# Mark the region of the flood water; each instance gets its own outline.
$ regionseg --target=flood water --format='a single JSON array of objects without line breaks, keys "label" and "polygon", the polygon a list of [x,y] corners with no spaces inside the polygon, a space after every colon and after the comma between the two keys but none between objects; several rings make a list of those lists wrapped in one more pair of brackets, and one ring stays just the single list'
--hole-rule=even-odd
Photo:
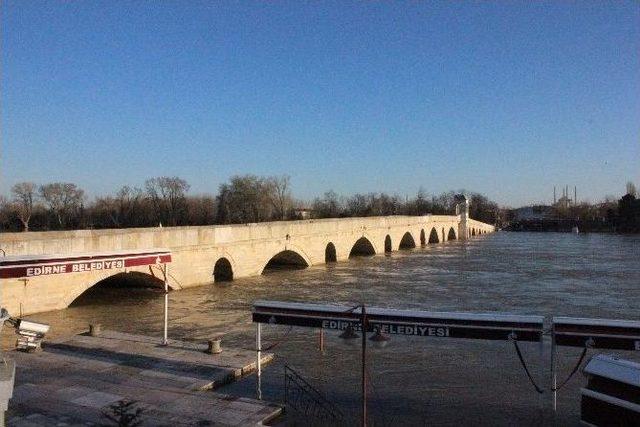
[{"label": "flood water", "polygon": [[[463,242],[453,242],[371,257],[354,258],[349,261],[291,271],[280,271],[257,277],[170,293],[170,338],[203,341],[215,333],[226,333],[222,346],[254,347],[254,332],[250,312],[253,300],[262,299],[343,304],[444,311],[499,312],[640,320],[640,237],[603,234],[513,233],[502,232]],[[372,349],[368,356],[368,371],[372,385],[368,396],[373,425],[534,425],[543,424],[577,425],[579,418],[579,387],[585,384],[584,376],[578,374],[559,395],[559,412],[554,422],[548,412],[540,412],[540,399],[526,379],[511,343],[394,336],[385,349]],[[276,361],[264,369],[263,398],[280,402],[283,397],[283,365],[291,365],[345,413],[348,420],[358,420],[360,391],[360,350],[327,331],[324,354],[318,351],[318,331],[268,325],[263,327],[263,346],[275,345]],[[89,322],[98,322],[108,329],[155,335],[162,334],[162,295],[148,291],[120,289],[100,291],[83,297],[69,309],[30,316],[52,324],[52,334],[59,335],[85,330]],[[521,348],[535,375],[547,364],[548,354],[541,365],[538,345],[532,343]],[[560,378],[570,371],[580,351],[576,349],[562,349]],[[254,397],[254,376],[226,388],[229,392]],[[622,357],[638,360],[638,355],[623,351]]]}]

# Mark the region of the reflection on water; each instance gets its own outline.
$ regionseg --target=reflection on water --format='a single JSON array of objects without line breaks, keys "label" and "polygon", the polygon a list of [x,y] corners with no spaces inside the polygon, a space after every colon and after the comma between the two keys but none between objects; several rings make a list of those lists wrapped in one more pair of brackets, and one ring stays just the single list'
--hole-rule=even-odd
[{"label": "reflection on water", "polygon": [[[375,306],[443,311],[495,311],[534,314],[638,319],[640,303],[640,237],[597,234],[499,233],[463,242],[449,242],[383,256],[354,258],[350,261],[291,271],[275,271],[263,276],[184,290],[170,294],[170,337],[191,340],[205,340],[214,333],[225,332],[224,345],[253,346],[250,306],[255,299],[288,300],[345,304],[364,303]],[[488,343],[401,337],[393,339],[385,350],[371,352],[369,359],[373,387],[371,391],[372,413],[379,423],[467,423],[472,415],[477,424],[530,424],[536,416],[537,398],[526,382],[508,343]],[[265,395],[267,399],[280,400],[282,388],[281,364],[290,363],[347,410],[357,414],[359,378],[358,348],[350,349],[328,332],[326,354],[317,352],[317,332],[297,328],[285,336],[286,329],[266,325],[264,335],[266,342],[283,341],[274,351],[279,360],[265,371]],[[89,322],[99,322],[106,328],[130,332],[160,335],[162,330],[162,299],[160,294],[135,290],[101,289],[70,309],[32,316],[51,323],[55,335],[84,330]],[[576,421],[576,388],[560,397],[570,424]],[[232,386],[232,391],[252,395],[252,380]],[[524,347],[533,365],[538,361],[536,349]],[[500,398],[509,394],[509,411],[501,407]]]}]

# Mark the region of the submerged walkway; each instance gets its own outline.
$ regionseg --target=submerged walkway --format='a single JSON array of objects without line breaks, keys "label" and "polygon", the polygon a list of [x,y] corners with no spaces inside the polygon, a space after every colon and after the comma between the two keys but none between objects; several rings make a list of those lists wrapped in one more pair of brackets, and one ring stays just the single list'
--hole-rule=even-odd
[{"label": "submerged walkway", "polygon": [[[42,352],[34,353],[10,352],[10,356],[17,364],[16,382],[7,417],[9,426],[88,425],[111,425],[104,413],[112,414],[111,406],[123,401],[137,401],[132,407],[141,409],[142,425],[165,426],[190,425],[256,425],[278,416],[282,410],[280,406],[252,399],[229,396],[212,390],[255,370],[255,352],[241,349],[224,348],[222,353],[215,355],[205,354],[206,346],[171,340],[169,346],[162,346],[158,338],[108,331],[103,331],[99,337],[77,335],[68,340],[46,343]],[[274,356],[270,354],[263,354],[262,364],[270,362]]]}]

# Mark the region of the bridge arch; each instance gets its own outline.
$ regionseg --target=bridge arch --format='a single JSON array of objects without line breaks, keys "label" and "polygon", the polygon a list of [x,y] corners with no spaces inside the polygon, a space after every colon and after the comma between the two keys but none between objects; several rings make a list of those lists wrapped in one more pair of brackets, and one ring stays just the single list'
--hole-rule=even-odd
[{"label": "bridge arch", "polygon": [[384,245],[384,249],[385,253],[389,253],[392,252],[392,241],[390,235],[386,235]]},{"label": "bridge arch", "polygon": [[[92,292],[99,292],[99,289],[111,288],[112,289],[149,289],[164,290],[164,282],[162,274],[159,269],[156,271],[149,266],[149,273],[138,271],[118,272],[114,274],[105,274],[99,275],[97,281],[88,281],[89,285],[77,286],[70,289],[64,297],[64,303],[66,307],[78,301],[81,297],[86,296]],[[169,284],[169,290],[173,288]]]},{"label": "bridge arch", "polygon": [[426,238],[424,229],[421,229],[420,234],[420,244],[421,246],[425,246],[426,244]]},{"label": "bridge arch", "polygon": [[233,269],[230,261],[225,257],[220,257],[216,262],[214,266],[214,270],[213,274],[215,283],[229,281],[233,281]]},{"label": "bridge arch", "polygon": [[456,240],[457,238],[456,233],[453,227],[450,227],[449,232],[448,230],[447,240]]},{"label": "bridge arch", "polygon": [[263,274],[269,271],[278,270],[303,269],[311,265],[310,261],[296,251],[290,249],[286,249],[271,256],[264,266],[261,273]]},{"label": "bridge arch", "polygon": [[335,245],[331,242],[330,242],[326,245],[325,252],[325,263],[335,262],[337,261],[337,257]]},{"label": "bridge arch", "polygon": [[413,237],[410,232],[406,232],[403,236],[401,240],[399,245],[399,249],[412,249],[416,247],[415,241]]},{"label": "bridge arch", "polygon": [[440,241],[438,234],[434,226],[431,230],[429,237],[428,243],[430,244],[435,243],[439,243]]},{"label": "bridge arch", "polygon": [[350,250],[349,258],[360,256],[371,256],[376,254],[375,248],[371,242],[368,238],[363,236],[356,241],[352,247],[351,252]]}]

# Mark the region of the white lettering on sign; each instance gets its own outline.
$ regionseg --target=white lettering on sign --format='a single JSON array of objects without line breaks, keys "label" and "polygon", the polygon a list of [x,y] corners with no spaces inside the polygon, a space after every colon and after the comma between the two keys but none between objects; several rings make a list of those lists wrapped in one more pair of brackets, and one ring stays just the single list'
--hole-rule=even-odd
[{"label": "white lettering on sign", "polygon": [[124,268],[124,260],[120,259],[118,260],[72,263],[66,264],[42,265],[44,266],[28,267],[26,270],[26,276],[29,277],[54,274],[59,274],[73,272],[80,272],[98,270],[120,268]]},{"label": "white lettering on sign", "polygon": [[356,330],[360,330],[360,325],[356,323],[354,323],[343,321],[327,320],[323,320],[322,324],[322,328],[325,329],[329,329],[344,330],[351,326]]},{"label": "white lettering on sign", "polygon": [[[382,333],[393,335],[412,335],[421,336],[444,337],[449,337],[449,328],[447,327],[408,325],[382,324],[376,324]],[[360,330],[360,324],[344,321],[322,320],[322,329],[329,329],[344,330],[350,325],[356,330]]]},{"label": "white lettering on sign", "polygon": [[117,268],[121,268],[125,265],[123,260],[116,260],[114,261],[102,261],[86,263],[78,263],[72,265],[72,272],[82,272],[87,271],[109,269]]},{"label": "white lettering on sign", "polygon": [[37,267],[31,267],[27,268],[26,275],[30,277],[42,275],[56,274],[67,273],[67,265],[60,264],[58,265],[53,265]]}]

